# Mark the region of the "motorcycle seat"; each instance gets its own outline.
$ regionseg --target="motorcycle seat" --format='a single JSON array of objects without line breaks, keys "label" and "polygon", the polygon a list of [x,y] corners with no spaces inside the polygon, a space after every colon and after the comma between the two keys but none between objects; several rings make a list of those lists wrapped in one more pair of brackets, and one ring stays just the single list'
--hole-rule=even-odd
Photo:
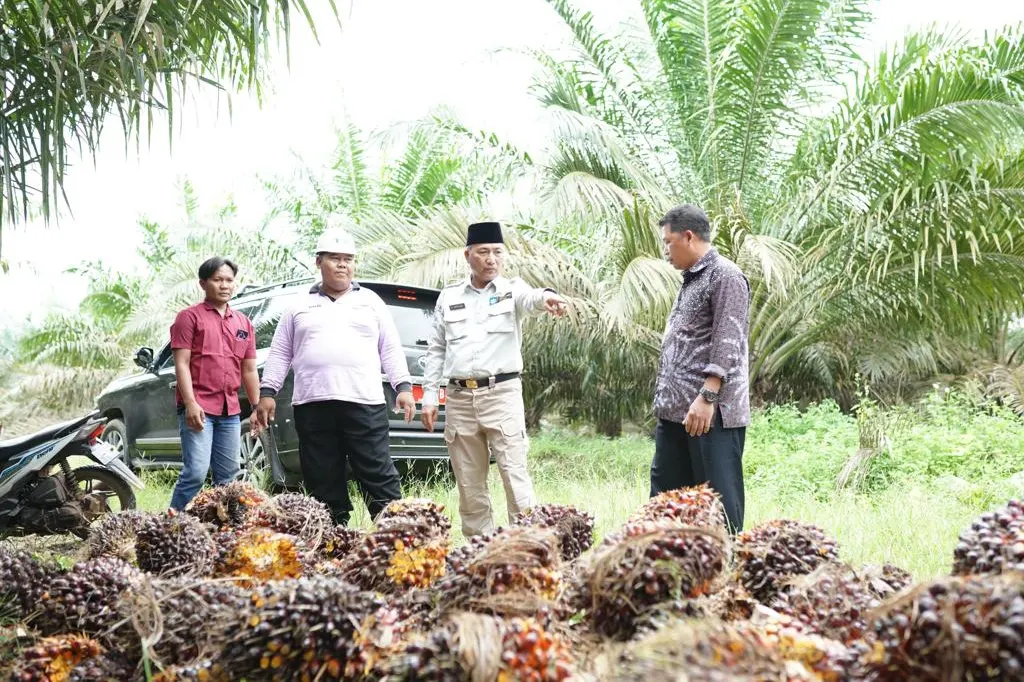
[{"label": "motorcycle seat", "polygon": [[41,430],[31,434],[6,440],[0,441],[0,462],[5,462],[15,455],[54,439],[65,436],[69,432],[80,428],[95,416],[91,414],[83,417],[51,425]]}]

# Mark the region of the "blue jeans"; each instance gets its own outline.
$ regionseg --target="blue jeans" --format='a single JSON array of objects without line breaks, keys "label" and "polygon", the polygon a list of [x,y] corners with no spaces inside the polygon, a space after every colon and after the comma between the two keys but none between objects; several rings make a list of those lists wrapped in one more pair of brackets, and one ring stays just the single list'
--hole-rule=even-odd
[{"label": "blue jeans", "polygon": [[212,465],[214,485],[224,485],[236,479],[240,472],[240,415],[226,416],[205,415],[204,430],[197,432],[187,427],[184,413],[178,414],[183,466],[173,492],[170,506],[180,512],[200,490]]}]

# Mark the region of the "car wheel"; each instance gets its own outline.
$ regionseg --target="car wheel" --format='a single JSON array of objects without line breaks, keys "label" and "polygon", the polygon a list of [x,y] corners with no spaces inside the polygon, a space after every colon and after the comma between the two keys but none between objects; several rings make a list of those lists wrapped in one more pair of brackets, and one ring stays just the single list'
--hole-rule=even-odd
[{"label": "car wheel", "polygon": [[254,437],[250,434],[250,423],[246,421],[241,423],[241,472],[239,478],[252,484],[259,488],[269,489],[273,482],[270,459],[272,445],[270,440],[272,436],[265,431]]},{"label": "car wheel", "polygon": [[127,432],[125,425],[121,420],[114,419],[107,422],[101,435],[100,439],[111,445],[125,464],[132,468],[131,457],[129,451]]}]

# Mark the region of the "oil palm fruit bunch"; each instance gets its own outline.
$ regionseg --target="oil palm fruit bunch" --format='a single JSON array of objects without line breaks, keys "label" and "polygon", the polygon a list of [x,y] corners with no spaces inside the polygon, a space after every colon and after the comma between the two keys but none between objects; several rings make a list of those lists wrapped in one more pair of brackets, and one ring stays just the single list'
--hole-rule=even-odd
[{"label": "oil palm fruit bunch", "polygon": [[557,635],[550,632],[534,619],[518,619],[511,622],[504,632],[501,671],[498,680],[520,680],[524,682],[561,682],[569,678],[573,673],[572,659],[567,644]]},{"label": "oil palm fruit bunch", "polygon": [[699,599],[678,599],[659,603],[644,609],[635,617],[633,623],[634,627],[633,640],[639,640],[660,630],[670,627],[683,620],[699,618],[706,618],[710,616],[707,602]]},{"label": "oil palm fruit bunch", "polygon": [[631,644],[611,664],[613,668],[611,678],[621,682],[651,682],[655,680],[685,680],[692,682],[753,682],[809,680],[813,679],[809,673],[804,676],[787,671],[786,663],[776,648],[759,632],[746,623],[724,623],[711,619],[692,621],[682,621]]},{"label": "oil palm fruit bunch", "polygon": [[242,481],[234,481],[228,484],[205,489],[199,492],[185,509],[186,513],[194,516],[204,523],[211,524],[220,529],[241,527],[247,522],[251,511],[269,499],[267,494],[250,483]]},{"label": "oil palm fruit bunch", "polygon": [[111,648],[124,653],[135,660],[146,657],[164,666],[179,665],[192,662],[202,655],[219,647],[224,633],[237,627],[238,614],[249,603],[248,592],[231,582],[220,580],[198,580],[186,578],[143,580],[133,584],[121,597],[118,606],[121,617],[118,628],[107,635]]},{"label": "oil palm fruit bunch", "polygon": [[630,522],[672,520],[684,526],[712,528],[725,534],[727,528],[725,511],[718,494],[707,483],[696,486],[676,489],[663,492],[649,499],[630,520]]},{"label": "oil palm fruit bunch", "polygon": [[272,497],[253,509],[248,524],[252,526],[269,528],[281,533],[297,537],[309,551],[319,551],[335,526],[330,511],[324,503],[314,498],[296,493],[286,493]]},{"label": "oil palm fruit bunch", "polygon": [[1004,507],[998,510],[985,513],[960,535],[959,541],[954,550],[953,575],[988,574],[998,574],[1009,571],[1024,571],[1024,500],[1012,500]]},{"label": "oil palm fruit bunch", "polygon": [[117,652],[110,651],[94,658],[90,658],[78,664],[69,674],[68,682],[124,682],[135,679],[145,679],[136,676],[136,664],[123,655]]},{"label": "oil palm fruit bunch", "polygon": [[0,598],[6,602],[17,611],[16,616],[26,618],[39,608],[40,598],[47,590],[53,577],[61,572],[57,566],[41,562],[26,552],[12,549],[5,545],[0,545]]},{"label": "oil palm fruit bunch", "polygon": [[867,614],[880,605],[881,601],[872,587],[868,576],[849,564],[823,564],[811,574],[794,579],[773,600],[771,607],[779,612],[790,616],[826,637],[845,643],[850,643],[864,638],[868,631]]},{"label": "oil palm fruit bunch", "polygon": [[873,620],[875,643],[864,659],[868,678],[882,682],[911,679],[922,682],[942,681],[950,679],[973,680],[1024,680],[1024,574],[1008,573],[1000,576],[972,576],[945,578],[921,585],[884,603]]},{"label": "oil palm fruit bunch", "polygon": [[427,522],[406,517],[402,522],[399,517],[390,517],[384,527],[365,535],[341,563],[341,575],[344,579],[364,589],[392,592],[413,587],[428,588],[445,573],[448,548],[447,534],[441,538]]},{"label": "oil palm fruit bunch", "polygon": [[436,593],[443,608],[450,610],[469,608],[502,614],[521,615],[539,612],[550,608],[559,598],[564,587],[560,570],[561,556],[559,539],[551,529],[529,527],[507,528],[488,542],[466,562],[458,564],[459,572],[446,574],[436,585]]},{"label": "oil palm fruit bunch", "polygon": [[815,679],[827,682],[838,682],[847,679],[847,671],[858,669],[858,650],[849,648],[839,641],[822,636],[801,621],[760,605],[747,625],[755,629],[774,648],[785,661],[799,665]]},{"label": "oil palm fruit bunch", "polygon": [[352,650],[346,662],[344,677],[351,680],[376,680],[385,676],[387,662],[394,657],[402,654],[409,638],[424,625],[429,608],[427,602],[404,599],[398,599],[379,608],[359,625],[354,637]]},{"label": "oil palm fruit bunch", "polygon": [[377,530],[385,530],[395,526],[421,525],[432,530],[433,538],[448,540],[451,527],[451,521],[445,513],[445,507],[429,499],[423,498],[410,498],[391,501],[376,518],[374,523]]},{"label": "oil palm fruit bunch", "polygon": [[321,547],[321,554],[328,559],[344,559],[352,549],[356,547],[365,534],[363,531],[335,524],[326,534]]},{"label": "oil palm fruit bunch", "polygon": [[537,526],[553,529],[560,538],[562,559],[567,562],[575,559],[592,546],[594,538],[594,520],[591,514],[579,510],[569,505],[549,504],[541,504],[530,508],[518,514],[513,521],[513,526]]},{"label": "oil palm fruit bunch", "polygon": [[169,666],[152,677],[152,682],[229,682],[233,679],[221,663],[208,660],[181,666]]},{"label": "oil palm fruit bunch", "polygon": [[737,536],[735,554],[740,581],[750,594],[763,604],[769,604],[786,582],[795,577],[811,573],[822,564],[838,561],[838,550],[837,543],[816,526],[793,520],[781,519],[766,522]]},{"label": "oil palm fruit bunch", "polygon": [[256,527],[240,531],[235,530],[218,533],[214,537],[218,552],[213,571],[214,576],[236,578],[240,585],[300,577],[304,570],[296,538],[265,528]]},{"label": "oil palm fruit bunch", "polygon": [[208,530],[196,517],[170,510],[166,514],[156,515],[146,519],[137,533],[136,552],[139,568],[154,575],[166,577],[180,575],[202,576],[210,573],[217,553],[216,547]]},{"label": "oil palm fruit bunch", "polygon": [[125,510],[118,513],[105,516],[91,528],[87,548],[88,558],[114,557],[133,565],[138,565],[136,549],[138,532],[146,521],[154,517],[151,513],[138,510]]},{"label": "oil palm fruit bunch", "polygon": [[32,624],[45,635],[55,635],[69,633],[78,633],[94,637],[106,632],[120,620],[118,605],[120,597],[136,583],[142,582],[144,576],[135,568],[120,559],[103,557],[84,561],[74,565],[69,572],[52,577],[39,602],[39,616]]},{"label": "oil palm fruit bunch", "polygon": [[10,680],[22,682],[68,682],[73,669],[84,661],[100,656],[103,650],[99,643],[86,637],[75,635],[63,635],[41,639],[37,644],[22,651],[11,672]]},{"label": "oil palm fruit bunch", "polygon": [[623,639],[629,638],[634,632],[636,616],[645,608],[659,603],[682,599],[694,599],[710,591],[715,580],[721,576],[728,560],[724,537],[710,529],[682,527],[670,521],[632,523],[623,530],[623,538],[616,544],[602,550],[594,559],[587,585],[591,606],[590,618],[594,629],[607,636]]},{"label": "oil palm fruit bunch", "polygon": [[251,592],[250,601],[241,612],[238,626],[231,631],[218,661],[238,679],[244,679],[248,682],[306,680],[337,680],[342,678],[358,625],[383,605],[383,601],[372,593],[360,591],[341,580],[316,576],[273,582],[259,586]]},{"label": "oil palm fruit bunch", "polygon": [[448,574],[458,574],[464,572],[471,561],[490,543],[508,532],[507,528],[501,527],[485,533],[468,537],[464,544],[451,550],[447,556]]}]

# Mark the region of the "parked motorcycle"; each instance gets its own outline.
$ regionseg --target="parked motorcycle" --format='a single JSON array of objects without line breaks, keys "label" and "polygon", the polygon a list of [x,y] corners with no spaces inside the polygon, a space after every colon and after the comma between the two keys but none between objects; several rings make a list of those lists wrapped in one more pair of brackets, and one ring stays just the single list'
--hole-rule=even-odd
[{"label": "parked motorcycle", "polygon": [[[82,538],[88,537],[91,524],[105,514],[135,508],[136,501],[133,489],[141,490],[145,485],[125,464],[111,445],[99,439],[107,420],[94,412],[82,418],[57,424],[30,435],[0,442],[0,535],[52,535],[70,532]],[[87,458],[96,464],[73,468],[71,458]]]}]

